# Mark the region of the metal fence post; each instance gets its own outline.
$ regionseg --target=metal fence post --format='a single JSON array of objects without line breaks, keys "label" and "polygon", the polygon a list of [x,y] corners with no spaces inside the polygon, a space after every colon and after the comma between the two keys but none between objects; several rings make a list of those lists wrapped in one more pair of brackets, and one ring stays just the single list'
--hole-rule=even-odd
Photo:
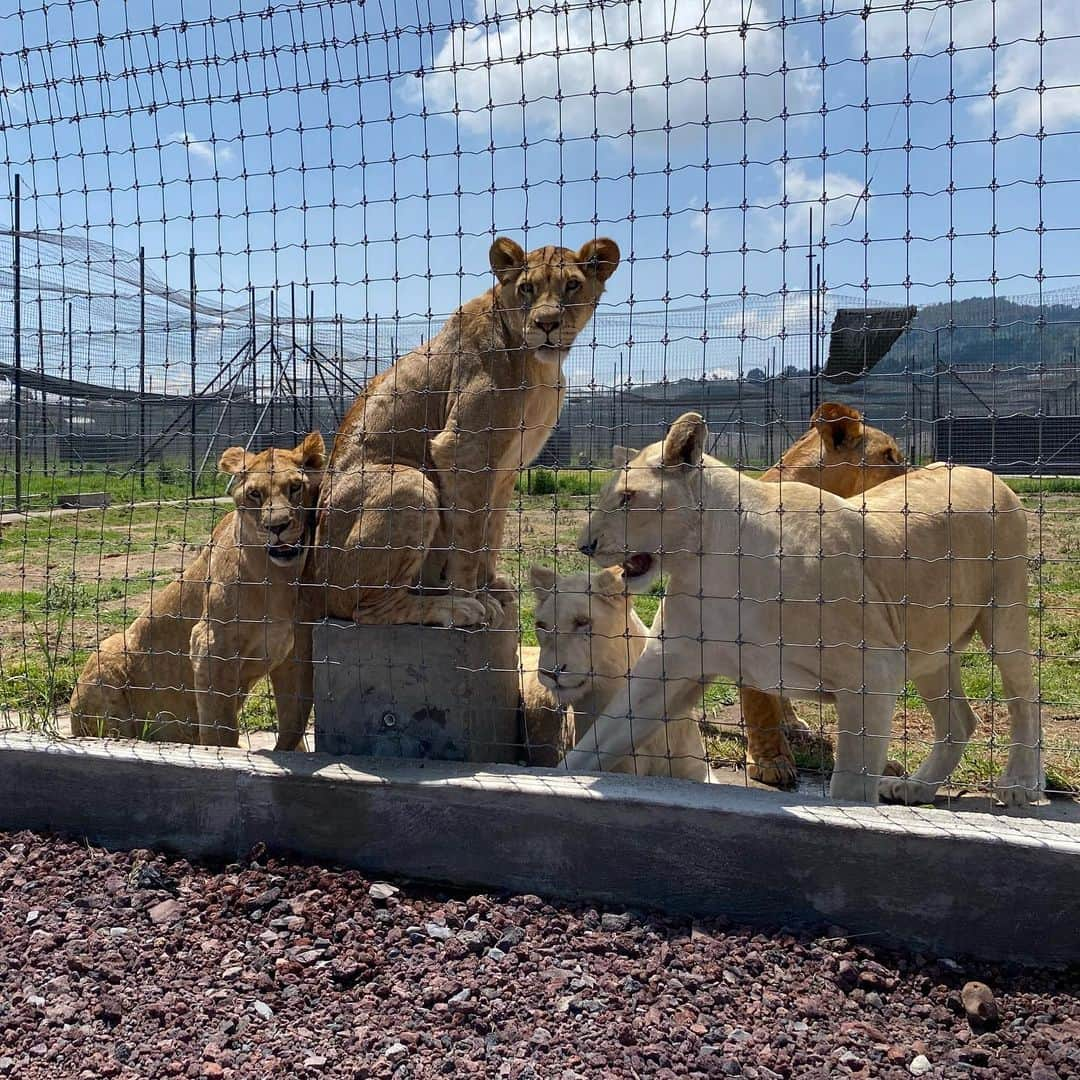
[{"label": "metal fence post", "polygon": [[139,345],[139,390],[140,394],[139,411],[139,450],[140,490],[145,492],[146,486],[146,380],[145,289],[145,248],[140,246],[139,253],[139,290],[140,302]]},{"label": "metal fence post", "polygon": [[191,395],[190,418],[191,425],[189,466],[190,470],[190,490],[192,499],[196,494],[196,432],[197,416],[196,393],[196,290],[195,267],[195,252],[193,246],[189,251],[189,288],[190,310],[190,391]]},{"label": "metal fence post", "polygon": [[14,180],[14,232],[13,236],[14,272],[13,290],[14,294],[14,370],[13,377],[14,405],[13,428],[14,450],[14,508],[19,509],[22,503],[22,456],[21,433],[22,389],[21,373],[22,369],[22,357],[21,264],[21,176],[16,174]]}]

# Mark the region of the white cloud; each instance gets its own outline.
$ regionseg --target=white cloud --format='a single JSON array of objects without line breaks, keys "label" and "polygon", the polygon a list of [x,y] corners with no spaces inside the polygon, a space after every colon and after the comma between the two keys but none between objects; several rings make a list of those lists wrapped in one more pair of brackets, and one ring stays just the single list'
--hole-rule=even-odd
[{"label": "white cloud", "polygon": [[[651,0],[579,0],[533,8],[518,0],[512,10],[496,10],[497,0],[473,0],[470,21],[448,32],[435,54],[433,68],[422,77],[427,106],[442,111],[460,109],[460,125],[473,132],[484,133],[490,125],[521,131],[523,122],[532,139],[541,134],[620,136],[630,130],[655,132],[670,122],[674,139],[679,137],[678,125],[687,125],[700,139],[705,116],[715,125],[711,138],[742,138],[744,94],[748,116],[771,119],[781,112],[784,78],[779,72],[783,57],[780,29],[763,26],[781,13],[778,0],[760,0],[750,9],[753,22],[743,39],[738,28],[748,5],[742,0],[686,0],[677,4]],[[799,76],[786,76],[790,95]]]},{"label": "white cloud", "polygon": [[[1048,131],[1066,130],[1080,120],[1080,83],[1075,58],[1076,0],[967,0],[954,8],[934,0],[920,0],[907,15],[901,7],[872,12],[866,26],[870,56],[899,55],[908,44],[920,65],[919,55],[940,53],[952,43],[955,49],[954,82],[957,93],[981,95],[966,105],[976,116],[989,116],[994,106],[990,91],[997,89],[996,124],[999,134],[1037,133],[1041,123]],[[861,44],[863,26],[852,29]]]},{"label": "white cloud", "polygon": [[202,160],[211,165],[231,160],[233,156],[231,149],[226,146],[198,139],[189,132],[185,130],[175,132],[168,137],[166,142],[185,146],[189,155]]},{"label": "white cloud", "polygon": [[[829,239],[835,239],[835,230],[851,225],[861,230],[860,204],[865,193],[863,180],[838,170],[827,169],[823,180],[819,171],[803,163],[789,165],[785,176],[781,165],[774,166],[775,187],[752,192],[752,207],[747,210],[747,242],[750,247],[762,250],[776,247],[786,238],[789,245],[805,245],[808,234],[811,209],[815,220],[815,235],[818,235],[823,214],[827,230],[833,230]],[[717,216],[708,214],[702,209],[696,209],[690,219],[692,229],[712,242],[716,236]],[[784,211],[785,196],[787,204],[786,219]]]}]

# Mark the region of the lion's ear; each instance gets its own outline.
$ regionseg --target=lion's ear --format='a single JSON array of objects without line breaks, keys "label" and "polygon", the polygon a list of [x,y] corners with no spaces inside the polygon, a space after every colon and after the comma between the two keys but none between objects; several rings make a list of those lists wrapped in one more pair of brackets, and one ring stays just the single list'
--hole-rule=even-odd
[{"label": "lion's ear", "polygon": [[540,565],[535,565],[530,568],[530,583],[539,599],[545,598],[554,588],[555,584],[555,572],[550,568]]},{"label": "lion's ear", "polygon": [[824,439],[828,439],[836,449],[853,444],[863,435],[863,418],[859,411],[849,406],[834,402],[824,402],[814,413],[811,418],[811,425],[816,428]]},{"label": "lion's ear", "polygon": [[249,456],[243,447],[230,447],[225,450],[220,457],[218,467],[220,472],[235,475],[241,474],[246,470]]},{"label": "lion's ear", "polygon": [[583,265],[587,273],[596,278],[601,282],[606,282],[616,270],[620,260],[621,254],[618,245],[612,240],[608,238],[599,238],[588,242],[580,249],[577,255],[577,261]]},{"label": "lion's ear", "polygon": [[608,567],[594,574],[592,578],[592,588],[599,595],[611,597],[625,595],[626,589],[624,574],[621,567]]},{"label": "lion's ear", "polygon": [[489,255],[490,266],[500,283],[505,284],[509,282],[524,269],[527,261],[525,252],[517,243],[508,237],[502,236],[496,239],[490,248]]},{"label": "lion's ear", "polygon": [[318,472],[322,470],[325,464],[325,444],[321,433],[316,430],[307,435],[297,447],[295,452],[301,457],[303,468],[310,472]]},{"label": "lion's ear", "polygon": [[613,469],[620,470],[626,468],[630,461],[634,459],[640,452],[639,450],[627,447],[616,445],[613,449]]},{"label": "lion's ear", "polygon": [[698,465],[702,460],[707,429],[704,419],[700,414],[691,412],[679,417],[672,425],[663,443],[662,464],[666,466]]}]

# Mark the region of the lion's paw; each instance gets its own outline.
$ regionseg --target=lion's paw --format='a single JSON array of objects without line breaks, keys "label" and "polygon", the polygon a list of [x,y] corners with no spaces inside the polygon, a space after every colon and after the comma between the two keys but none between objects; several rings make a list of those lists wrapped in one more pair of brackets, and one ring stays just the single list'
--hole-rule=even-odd
[{"label": "lion's paw", "polygon": [[834,770],[830,782],[829,796],[832,800],[859,802],[874,804],[879,800],[879,782],[875,777],[859,772]]},{"label": "lion's paw", "polygon": [[1031,775],[1012,775],[1002,772],[994,786],[994,795],[1007,807],[1020,807],[1041,801],[1045,796],[1042,778]]},{"label": "lion's paw", "polygon": [[502,623],[504,613],[503,606],[497,599],[488,592],[484,592],[477,597],[476,602],[479,602],[484,612],[483,622],[489,626],[497,626]]},{"label": "lion's paw", "polygon": [[487,624],[490,617],[488,607],[479,599],[467,596],[452,596],[445,598],[444,615],[440,625],[458,627],[475,627]]},{"label": "lion's paw", "polygon": [[878,787],[879,795],[882,801],[907,805],[921,805],[934,802],[939,785],[902,777],[886,776],[879,781]]},{"label": "lion's paw", "polygon": [[796,786],[798,779],[798,771],[794,760],[782,756],[778,756],[761,761],[747,762],[747,774],[751,780],[771,786],[783,788],[790,788]]}]

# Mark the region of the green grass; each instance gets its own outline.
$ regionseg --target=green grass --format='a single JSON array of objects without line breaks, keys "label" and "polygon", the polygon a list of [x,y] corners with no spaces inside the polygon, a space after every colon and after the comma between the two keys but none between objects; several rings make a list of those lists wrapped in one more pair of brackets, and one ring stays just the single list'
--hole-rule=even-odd
[{"label": "green grass", "polygon": [[84,510],[75,515],[53,518],[46,516],[9,519],[0,535],[0,561],[22,563],[44,556],[50,561],[92,554],[101,558],[151,552],[176,543],[201,544],[206,542],[215,524],[229,509],[228,505],[200,502],[183,506],[111,507],[107,509]]},{"label": "green grass", "polygon": [[1073,494],[1080,493],[1080,477],[1044,477],[1034,476],[1032,477],[1011,477],[1006,479],[1007,485],[1018,494]]},{"label": "green grass", "polygon": [[588,496],[598,494],[609,480],[612,474],[610,470],[567,469],[551,470],[542,468],[526,469],[520,473],[516,482],[515,490],[522,495],[545,495],[560,494],[574,496]]},{"label": "green grass", "polygon": [[71,615],[89,612],[97,612],[100,605],[113,601],[135,597],[147,591],[158,577],[145,571],[128,578],[112,578],[85,584],[59,580],[52,582],[46,590],[0,591],[0,616],[11,615],[56,615],[62,612]]},{"label": "green grass", "polygon": [[[187,462],[147,464],[145,472],[145,485],[141,480],[137,469],[125,475],[126,466],[114,467],[90,463],[72,468],[67,463],[48,467],[40,460],[24,463],[22,495],[28,499],[28,509],[45,508],[61,496],[93,492],[107,492],[114,502],[134,502],[154,500],[178,500],[192,497],[192,492]],[[216,474],[216,463],[211,461],[198,479],[195,496],[199,498],[220,494],[225,482]],[[12,459],[0,458],[0,497],[9,509],[15,493],[14,463]]]},{"label": "green grass", "polygon": [[[7,518],[0,536],[0,567],[7,576],[7,587],[0,591],[0,619],[6,620],[6,637],[0,640],[0,708],[18,713],[24,726],[45,726],[68,698],[89,644],[130,623],[154,581],[171,581],[175,571],[147,569],[148,557],[125,577],[125,557],[172,549],[166,563],[173,567],[178,545],[201,545],[229,507],[205,502],[170,506],[133,506],[122,502],[142,495],[112,473],[88,470],[79,477],[54,478],[53,490],[110,490],[118,500],[112,507],[56,517]],[[1048,770],[1053,788],[1080,789],[1080,738],[1054,729],[1052,717],[1080,713],[1080,568],[1080,478],[1010,480],[1033,515],[1033,555],[1041,545],[1043,557],[1032,562],[1032,638],[1037,651],[1036,674],[1047,722]],[[503,568],[520,590],[522,643],[536,645],[533,621],[534,597],[526,581],[531,563],[556,564],[561,572],[582,572],[588,564],[576,549],[577,535],[591,499],[612,475],[604,470],[569,469],[554,471],[533,470],[532,494],[525,474],[519,478],[517,498],[509,516]],[[897,717],[892,755],[911,769],[930,751],[928,727],[917,692],[909,686],[899,705],[911,711],[911,731],[905,740],[902,710]],[[963,659],[963,679],[976,708],[1002,693],[985,653],[975,646]],[[991,762],[999,767],[1002,753],[983,724],[966,753],[959,772],[961,782],[986,781]],[[262,682],[251,694],[240,719],[243,730],[265,730],[274,726],[274,706],[268,685]],[[711,751],[725,760],[742,760],[742,741],[727,732],[709,737]],[[795,746],[801,765],[819,768],[830,766],[828,746],[812,742]],[[733,684],[721,679],[705,693],[706,710],[713,712],[737,700]],[[157,481],[152,498],[185,498],[186,485],[168,476]],[[634,600],[637,612],[648,625],[654,618],[660,599],[658,590]],[[803,705],[802,713],[813,722],[819,715],[815,707]],[[205,494],[221,493],[225,485],[216,478]],[[994,724],[1000,740],[1008,729],[998,720]],[[24,567],[28,587],[16,588]]]}]

